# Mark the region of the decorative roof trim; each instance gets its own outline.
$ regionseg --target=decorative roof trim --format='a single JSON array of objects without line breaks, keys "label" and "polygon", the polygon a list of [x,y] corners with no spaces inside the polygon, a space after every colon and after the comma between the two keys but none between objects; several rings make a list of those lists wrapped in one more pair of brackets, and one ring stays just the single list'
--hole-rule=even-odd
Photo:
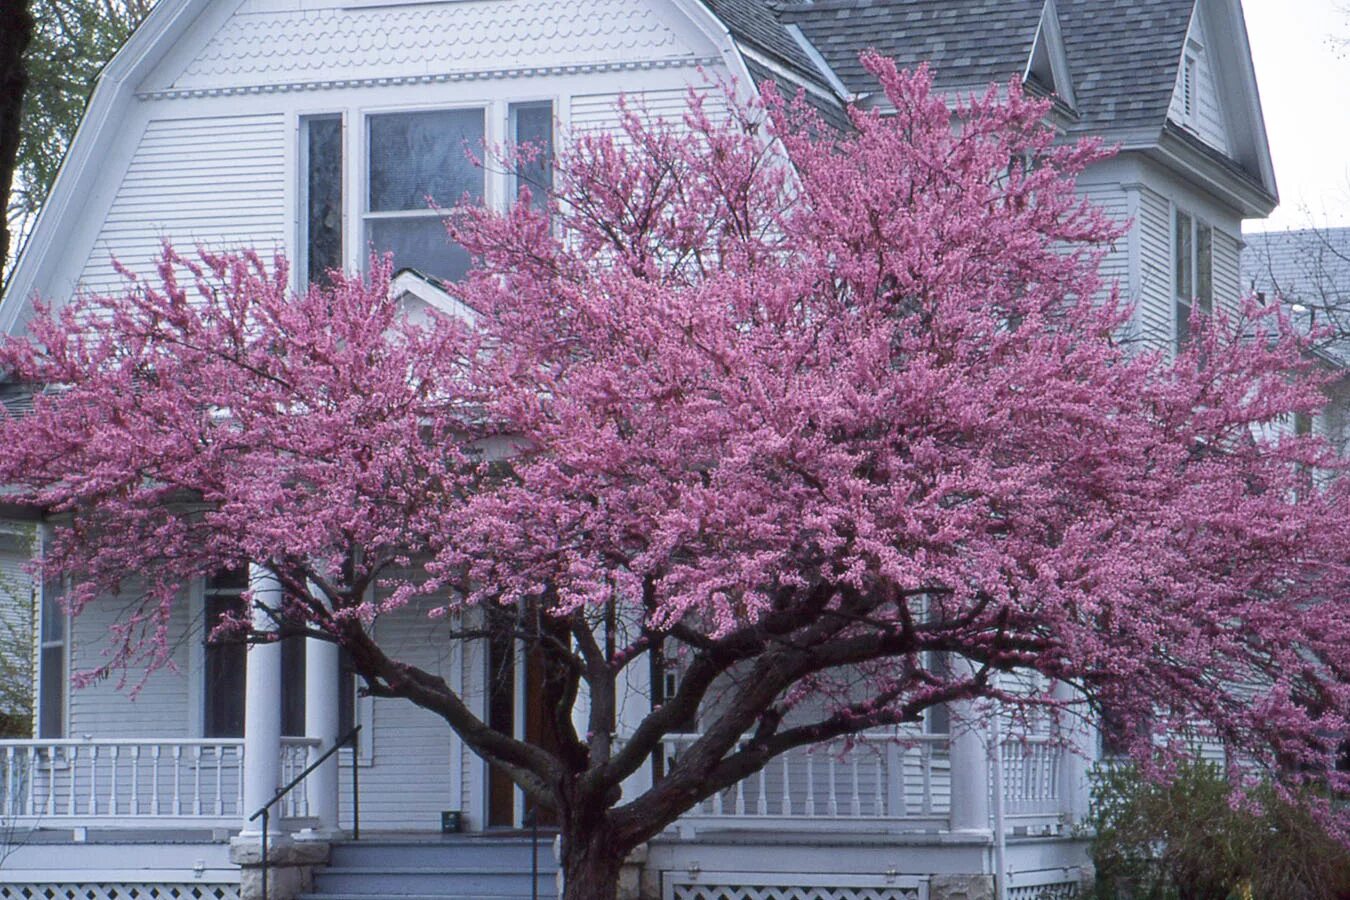
[{"label": "decorative roof trim", "polygon": [[716,57],[683,57],[654,60],[635,60],[606,63],[590,63],[408,75],[282,82],[268,84],[201,87],[138,92],[136,96],[141,100],[157,100],[265,94],[352,88],[363,88],[471,81],[507,80],[521,78],[643,70],[690,68],[715,65],[723,61]]},{"label": "decorative roof trim", "polygon": [[785,29],[811,61],[830,88],[838,95],[838,99],[849,101],[855,99],[855,94],[850,91],[814,45],[806,36],[798,24],[793,23],[785,25]]}]

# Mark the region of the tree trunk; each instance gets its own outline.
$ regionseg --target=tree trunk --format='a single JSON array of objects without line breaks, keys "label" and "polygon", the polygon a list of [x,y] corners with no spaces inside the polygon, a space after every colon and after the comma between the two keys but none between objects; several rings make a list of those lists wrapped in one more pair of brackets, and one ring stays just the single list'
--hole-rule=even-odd
[{"label": "tree trunk", "polygon": [[619,848],[608,833],[601,829],[589,828],[568,823],[562,833],[562,869],[564,880],[563,900],[615,900],[618,894],[620,871],[628,850]]},{"label": "tree trunk", "polygon": [[0,215],[0,273],[6,270],[12,236],[8,225],[8,203],[16,164],[20,135],[20,117],[27,81],[23,55],[33,36],[34,23],[27,0],[0,0]]}]

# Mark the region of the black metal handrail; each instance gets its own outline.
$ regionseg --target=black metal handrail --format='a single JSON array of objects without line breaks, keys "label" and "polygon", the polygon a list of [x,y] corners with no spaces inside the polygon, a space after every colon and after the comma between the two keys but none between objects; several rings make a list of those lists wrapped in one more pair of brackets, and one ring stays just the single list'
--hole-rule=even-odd
[{"label": "black metal handrail", "polygon": [[268,900],[270,863],[268,848],[270,809],[285,797],[309,775],[344,746],[350,744],[352,749],[352,776],[353,840],[359,840],[360,835],[359,816],[359,769],[356,739],[363,726],[357,724],[287,784],[278,789],[272,798],[248,818],[249,823],[262,818],[261,833],[261,860],[262,900]]}]

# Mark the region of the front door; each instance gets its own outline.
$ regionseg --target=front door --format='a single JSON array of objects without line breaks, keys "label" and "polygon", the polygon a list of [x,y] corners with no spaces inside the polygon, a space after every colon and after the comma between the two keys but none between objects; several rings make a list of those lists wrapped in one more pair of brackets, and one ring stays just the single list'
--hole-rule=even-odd
[{"label": "front door", "polygon": [[[545,708],[545,680],[548,676],[545,656],[537,648],[525,653],[511,634],[496,634],[489,639],[488,666],[488,724],[493,729],[512,734],[544,749],[555,750],[559,745],[556,729]],[[505,771],[489,765],[486,794],[487,806],[486,823],[489,828],[513,828],[523,826],[536,805],[533,800],[520,793]],[[556,826],[556,811],[541,807],[537,811],[537,823],[542,826]]]}]

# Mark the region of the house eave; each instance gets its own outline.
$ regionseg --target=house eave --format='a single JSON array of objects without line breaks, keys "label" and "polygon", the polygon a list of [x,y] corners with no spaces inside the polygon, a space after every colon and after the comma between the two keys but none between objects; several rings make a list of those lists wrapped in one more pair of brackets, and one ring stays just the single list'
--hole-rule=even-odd
[{"label": "house eave", "polygon": [[1261,183],[1258,177],[1240,166],[1237,162],[1206,146],[1199,140],[1181,132],[1179,128],[1168,122],[1152,146],[1132,148],[1141,152],[1198,185],[1239,212],[1242,218],[1266,218],[1278,204],[1278,197]]}]

